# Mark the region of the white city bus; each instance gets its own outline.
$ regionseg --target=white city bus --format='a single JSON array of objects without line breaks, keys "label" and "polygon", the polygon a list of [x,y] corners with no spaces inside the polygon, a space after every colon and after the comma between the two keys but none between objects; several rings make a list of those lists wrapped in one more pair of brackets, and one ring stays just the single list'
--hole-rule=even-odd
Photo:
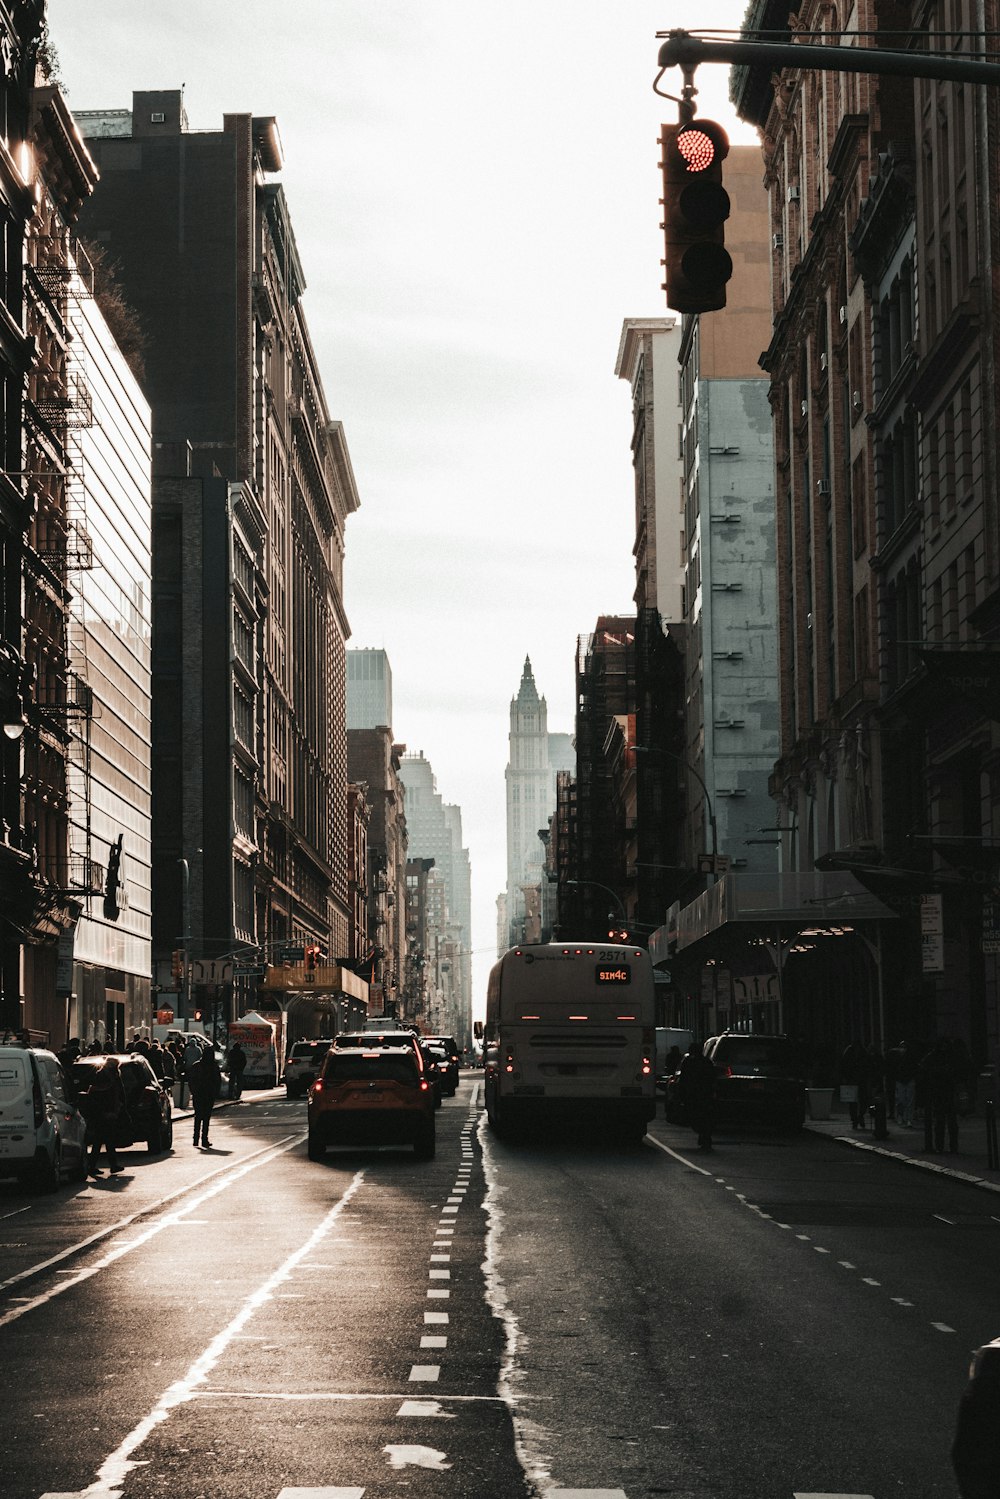
[{"label": "white city bus", "polygon": [[484,1039],[485,1100],[489,1124],[497,1132],[549,1118],[596,1119],[631,1139],[641,1139],[655,1112],[655,1013],[653,968],[647,951],[638,947],[613,944],[550,943],[511,949],[494,965],[489,978]]}]

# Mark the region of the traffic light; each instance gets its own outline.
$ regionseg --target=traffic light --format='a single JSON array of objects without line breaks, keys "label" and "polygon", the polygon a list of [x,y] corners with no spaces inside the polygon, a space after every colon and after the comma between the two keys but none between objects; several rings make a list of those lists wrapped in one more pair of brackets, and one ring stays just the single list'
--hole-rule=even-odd
[{"label": "traffic light", "polygon": [[171,974],[173,979],[179,988],[184,975],[185,955],[185,949],[176,949],[172,951],[171,964]]},{"label": "traffic light", "polygon": [[730,149],[727,134],[716,122],[694,119],[686,123],[662,126],[660,142],[662,149],[663,196],[665,244],[666,299],[668,307],[682,313],[700,313],[722,309],[726,304],[726,285],[732,275],[733,261],[724,246],[724,224],[730,213],[730,199],[722,183],[722,163]]},{"label": "traffic light", "polygon": [[313,945],[307,947],[305,952],[306,968],[309,971],[315,971],[319,955],[319,950],[318,946]]},{"label": "traffic light", "polygon": [[629,941],[629,933],[625,928],[614,928],[608,929],[608,937],[610,941],[623,943]]}]

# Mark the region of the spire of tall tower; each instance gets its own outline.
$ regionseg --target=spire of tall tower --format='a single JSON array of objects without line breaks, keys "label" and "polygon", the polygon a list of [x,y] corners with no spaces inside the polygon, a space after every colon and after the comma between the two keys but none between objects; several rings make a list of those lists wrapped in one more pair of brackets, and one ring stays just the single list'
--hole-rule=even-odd
[{"label": "spire of tall tower", "polygon": [[521,682],[516,701],[519,707],[523,707],[528,704],[538,703],[539,698],[530,661],[530,656],[526,655]]}]

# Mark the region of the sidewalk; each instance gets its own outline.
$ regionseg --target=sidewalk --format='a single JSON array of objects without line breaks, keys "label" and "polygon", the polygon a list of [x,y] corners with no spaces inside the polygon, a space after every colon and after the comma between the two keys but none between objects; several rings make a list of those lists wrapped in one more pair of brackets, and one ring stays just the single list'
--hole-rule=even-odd
[{"label": "sidewalk", "polygon": [[852,1129],[848,1109],[835,1101],[830,1120],[813,1120],[806,1116],[805,1128],[851,1147],[873,1152],[896,1159],[916,1169],[948,1176],[995,1193],[1000,1193],[1000,1169],[989,1169],[985,1122],[982,1116],[972,1115],[959,1119],[958,1153],[924,1154],[924,1134],[922,1122],[913,1128],[904,1128],[891,1120],[887,1121],[887,1139],[876,1139],[870,1124],[864,1131]]}]

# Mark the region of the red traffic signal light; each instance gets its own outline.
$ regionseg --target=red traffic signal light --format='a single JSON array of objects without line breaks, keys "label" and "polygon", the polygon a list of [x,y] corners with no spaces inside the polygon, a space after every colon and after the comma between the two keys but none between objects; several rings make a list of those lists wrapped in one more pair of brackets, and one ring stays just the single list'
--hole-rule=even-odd
[{"label": "red traffic signal light", "polygon": [[696,313],[719,310],[726,305],[726,285],[733,272],[732,260],[724,245],[724,227],[732,204],[722,182],[722,164],[730,148],[726,132],[715,122],[695,119],[683,124],[663,125],[660,140],[662,158],[665,247],[666,294],[667,306],[681,313]]},{"label": "red traffic signal light", "polygon": [[305,956],[306,962],[306,969],[313,972],[316,968],[319,955],[319,947],[314,945],[306,948]]}]

